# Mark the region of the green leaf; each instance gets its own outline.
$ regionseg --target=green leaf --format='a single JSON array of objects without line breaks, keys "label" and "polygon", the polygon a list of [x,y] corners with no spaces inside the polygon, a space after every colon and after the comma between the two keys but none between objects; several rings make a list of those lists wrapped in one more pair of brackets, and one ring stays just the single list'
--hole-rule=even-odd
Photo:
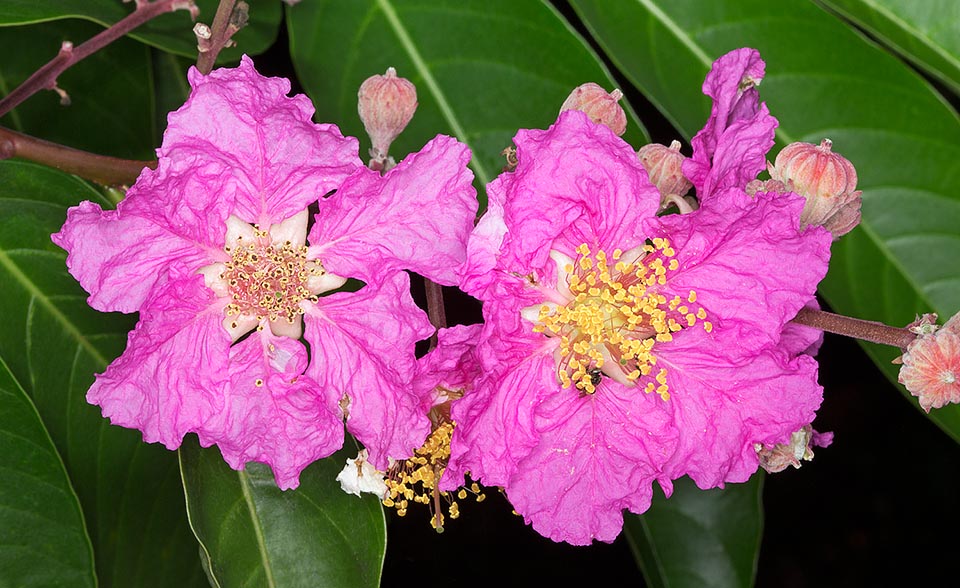
[{"label": "green leaf", "polygon": [[[95,53],[66,71],[58,78],[58,86],[70,94],[70,106],[61,106],[59,96],[53,91],[43,90],[31,97],[0,120],[0,125],[64,145],[105,155],[141,159],[152,158],[155,145],[152,140],[153,105],[150,93],[151,83],[148,48],[128,39],[121,40]],[[40,25],[1,29],[0,42],[0,94],[5,95],[18,86],[52,57],[63,40],[77,41],[91,37],[101,29],[97,26],[83,21],[64,21]]]},{"label": "green leaf", "polygon": [[144,445],[138,432],[111,426],[96,407],[86,404],[84,396],[93,379],[123,348],[133,317],[95,312],[86,305],[86,295],[65,269],[65,253],[51,242],[49,235],[61,228],[67,207],[85,198],[108,205],[99,193],[77,179],[43,166],[14,161],[0,161],[0,314],[6,322],[0,332],[0,355],[31,397],[65,463],[84,512],[94,548],[100,586],[183,587],[206,585],[194,541],[187,524],[176,456],[158,445]]},{"label": "green leaf", "polygon": [[[699,89],[713,59],[739,46],[757,47],[767,63],[767,75],[759,91],[780,124],[777,134],[779,146],[795,141],[817,142],[826,136],[833,140],[834,149],[855,163],[863,193],[862,224],[834,245],[830,272],[820,289],[836,312],[906,326],[919,313],[935,310],[945,319],[960,310],[960,197],[955,186],[960,173],[960,121],[938,93],[911,69],[816,6],[797,0],[772,3],[761,0],[641,0],[613,3],[590,0],[572,0],[577,11],[630,80],[646,93],[688,138],[704,124],[711,105]],[[960,406],[950,405],[928,415],[946,431],[960,441]],[[897,351],[868,345],[868,351],[893,381],[898,369],[889,363]]]},{"label": "green leaf", "polygon": [[[0,5],[0,26],[37,23],[66,18],[80,18],[92,21],[107,27],[133,12],[133,3],[122,3],[118,0],[4,0]],[[248,24],[232,37],[238,46],[225,49],[218,58],[218,62],[237,61],[241,54],[256,55],[264,51],[272,45],[276,38],[282,14],[280,2],[276,0],[247,0],[250,7]],[[197,54],[197,41],[192,29],[194,25],[187,10],[179,10],[160,16],[133,31],[130,36],[158,48],[195,59]],[[201,12],[197,21],[212,24],[219,0],[195,0]],[[52,58],[59,48],[59,42],[48,48],[45,54]],[[85,39],[70,39],[77,45]]]},{"label": "green leaf", "polygon": [[21,587],[80,586],[96,586],[92,550],[77,497],[72,488],[63,464],[34,406],[1,357],[0,360],[0,469],[3,473],[3,482],[0,486],[0,567],[3,571],[3,584]]},{"label": "green leaf", "polygon": [[296,587],[300,586],[369,587],[379,586],[385,551],[386,534],[384,514],[378,501],[370,495],[360,498],[344,493],[335,479],[350,455],[346,449],[311,465],[301,473],[301,485],[295,490],[282,491],[277,488],[270,467],[250,462],[244,471],[236,472],[229,467],[215,448],[202,449],[191,434],[180,449],[181,471],[191,525],[200,543],[213,586],[228,588],[240,586]]},{"label": "green leaf", "polygon": [[[472,168],[481,187],[498,175],[505,162],[501,153],[519,128],[545,128],[555,120],[561,104],[575,87],[590,80],[612,90],[616,84],[588,46],[548,4],[539,2],[515,2],[510,0],[425,2],[417,0],[367,0],[347,2],[331,0],[303,2],[288,8],[288,24],[292,57],[300,80],[316,104],[318,120],[337,123],[345,134],[361,137],[361,153],[370,145],[357,115],[357,89],[367,77],[384,72],[390,66],[417,86],[419,106],[412,123],[394,144],[393,154],[414,152],[439,132],[455,136],[473,149]],[[645,142],[646,133],[629,108],[626,140]]]},{"label": "green leaf", "polygon": [[851,21],[931,75],[948,85],[955,92],[960,93],[960,4],[954,0],[925,0],[921,2],[914,0],[817,0],[822,4]]},{"label": "green leaf", "polygon": [[676,481],[673,495],[667,500],[658,488],[651,508],[642,516],[627,513],[625,517],[625,533],[649,586],[656,588],[723,588],[752,586],[758,558],[763,524],[761,497],[763,475],[757,474],[744,484],[728,484],[725,489],[700,490],[688,477]]}]

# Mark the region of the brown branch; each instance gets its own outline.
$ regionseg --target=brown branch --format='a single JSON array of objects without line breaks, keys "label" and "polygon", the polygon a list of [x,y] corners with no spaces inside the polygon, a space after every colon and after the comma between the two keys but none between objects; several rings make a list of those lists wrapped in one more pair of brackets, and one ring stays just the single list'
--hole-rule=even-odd
[{"label": "brown branch", "polygon": [[153,161],[135,161],[94,154],[39,139],[0,127],[0,159],[17,157],[54,167],[63,171],[109,186],[133,184],[144,167],[155,168],[157,163]]},{"label": "brown branch", "polygon": [[212,69],[221,50],[231,45],[233,35],[246,25],[248,18],[249,6],[244,0],[220,0],[212,26],[208,27],[199,23],[193,28],[198,40],[198,48],[197,69],[204,75],[209,74]]},{"label": "brown branch", "polygon": [[[442,290],[441,286],[424,277],[427,308],[428,316],[432,325],[437,329],[446,328],[447,324]],[[436,347],[438,341],[436,332],[430,339],[430,349]]]},{"label": "brown branch", "polygon": [[135,11],[79,46],[74,47],[72,43],[65,41],[57,55],[6,96],[0,100],[0,117],[6,114],[36,92],[45,89],[57,91],[61,96],[61,103],[69,104],[69,96],[57,86],[56,81],[59,75],[74,64],[78,62],[141,25],[161,14],[183,8],[190,10],[192,16],[197,15],[193,0],[137,0]]},{"label": "brown branch", "polygon": [[893,327],[882,323],[863,320],[814,309],[802,308],[792,322],[832,333],[904,349],[917,338],[916,334],[907,328]]}]

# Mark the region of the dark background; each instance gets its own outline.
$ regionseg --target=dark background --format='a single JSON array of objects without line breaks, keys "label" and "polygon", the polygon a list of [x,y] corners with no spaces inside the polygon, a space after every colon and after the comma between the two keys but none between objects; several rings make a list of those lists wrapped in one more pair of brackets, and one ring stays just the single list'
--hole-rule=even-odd
[{"label": "dark background", "polygon": [[[855,341],[827,334],[819,356],[825,398],[814,428],[835,433],[834,443],[801,468],[766,476],[763,494],[765,521],[756,582],[759,587],[910,586],[956,585],[960,522],[960,446],[928,420],[877,369]],[[461,500],[461,518],[447,522],[444,534],[437,534],[429,525],[429,511],[412,507],[404,519],[388,513],[387,551],[382,584],[385,588],[427,587],[520,586],[580,587],[645,585],[623,534],[614,543],[580,547],[554,543],[526,526],[496,489],[487,489],[487,500],[480,505]],[[655,141],[666,144],[680,136],[657,111],[622,79],[620,85]],[[302,92],[290,63],[284,26],[274,48],[256,60],[261,73],[291,78],[295,92]],[[479,322],[479,303],[445,287],[449,322]],[[556,4],[576,26],[575,19],[561,1]]]}]

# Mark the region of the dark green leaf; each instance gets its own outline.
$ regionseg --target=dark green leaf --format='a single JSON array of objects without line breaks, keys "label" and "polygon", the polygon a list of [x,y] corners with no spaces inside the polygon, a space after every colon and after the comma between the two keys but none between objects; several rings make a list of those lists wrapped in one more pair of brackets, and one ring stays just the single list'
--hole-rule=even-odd
[{"label": "dark green leaf", "polygon": [[[107,27],[133,12],[133,3],[122,3],[117,0],[6,0],[0,4],[0,26],[37,23],[66,18],[83,18]],[[280,2],[276,0],[247,0],[250,7],[248,24],[233,37],[238,46],[222,51],[219,62],[236,60],[243,54],[256,55],[266,50],[276,38],[282,13]],[[132,32],[132,37],[164,50],[195,58],[197,41],[193,31],[194,24],[186,10],[179,10],[158,17]],[[207,24],[212,24],[219,0],[195,0],[201,12],[198,20]],[[38,55],[48,55],[47,59],[52,58],[60,47],[57,43]],[[71,39],[75,45],[84,39]]]},{"label": "dark green leaf", "polygon": [[186,75],[188,69],[193,62],[186,58],[152,49],[151,54],[151,61],[153,69],[154,93],[156,106],[155,123],[155,140],[157,145],[161,144],[162,135],[166,128],[168,114],[180,108],[189,96],[190,88]]},{"label": "dark green leaf", "polygon": [[[739,46],[756,46],[768,64],[760,94],[780,122],[778,145],[795,141],[818,142],[826,136],[832,139],[835,150],[854,162],[863,192],[863,224],[834,245],[830,272],[820,289],[837,312],[902,326],[912,321],[917,313],[935,310],[945,319],[960,310],[960,194],[955,190],[960,173],[960,122],[941,96],[909,68],[814,5],[798,0],[771,3],[763,0],[680,0],[607,3],[593,0],[573,0],[573,4],[627,76],[655,102],[688,138],[703,125],[711,106],[699,89],[713,59]],[[960,441],[960,406],[952,405],[931,412],[929,417]],[[889,363],[897,350],[870,347],[868,351],[895,381],[898,368]]]},{"label": "dark green leaf", "polygon": [[919,2],[915,0],[817,0],[827,7],[855,23],[933,76],[948,84],[954,92],[960,92],[960,4],[954,0],[926,0]]},{"label": "dark green leaf", "polygon": [[627,513],[625,517],[625,532],[635,556],[649,585],[654,588],[722,588],[752,586],[759,552],[763,523],[761,496],[763,475],[758,474],[743,484],[728,484],[725,489],[701,490],[688,478],[677,479],[673,495],[667,500],[658,488],[651,508],[642,517]]},{"label": "dark green leaf", "polygon": [[77,179],[45,167],[14,161],[0,161],[0,316],[5,317],[4,329],[0,329],[0,354],[31,397],[64,461],[84,511],[94,548],[97,575],[101,586],[176,587],[200,586],[206,584],[197,557],[197,547],[186,522],[176,455],[157,445],[144,445],[138,432],[111,426],[96,407],[86,404],[84,394],[94,378],[123,348],[131,317],[98,313],[86,306],[85,294],[65,269],[65,253],[51,242],[49,235],[61,227],[67,207],[85,198],[107,204],[99,193]]},{"label": "dark green leaf", "polygon": [[[148,48],[128,39],[120,39],[115,43],[83,60],[62,74],[57,84],[70,95],[70,106],[62,106],[58,95],[54,91],[43,90],[27,100],[0,121],[3,126],[64,145],[105,155],[141,159],[153,157],[154,144],[152,140],[153,106],[150,94],[151,80]],[[51,58],[64,40],[79,41],[99,33],[100,27],[90,23],[78,21],[64,21],[39,25],[0,29],[0,55],[5,56],[0,63],[0,94],[7,94]]]},{"label": "dark green leaf", "polygon": [[200,543],[213,585],[225,588],[244,586],[296,587],[303,586],[328,586],[342,588],[379,586],[385,550],[385,522],[382,508],[376,499],[367,494],[363,499],[344,493],[335,479],[349,455],[347,449],[311,465],[301,475],[301,485],[295,490],[279,491],[269,467],[256,463],[247,464],[245,471],[238,472],[229,468],[216,448],[202,449],[191,434],[180,449],[181,470],[191,525]]},{"label": "dark green leaf", "polygon": [[[344,133],[360,137],[362,153],[369,145],[357,114],[357,89],[368,76],[383,73],[390,65],[418,87],[419,108],[411,124],[394,146],[395,155],[416,151],[437,133],[449,134],[469,144],[475,154],[471,166],[481,187],[494,178],[505,164],[501,151],[510,144],[518,128],[545,128],[555,120],[562,102],[576,86],[591,80],[611,90],[616,84],[586,44],[548,4],[536,2],[462,0],[426,3],[416,0],[367,0],[348,2],[330,0],[303,2],[287,9],[291,50],[299,78],[317,106],[317,119],[338,124]],[[646,133],[630,111],[627,140],[642,141]]]},{"label": "dark green leaf", "polygon": [[55,586],[95,586],[93,555],[77,496],[72,489],[63,464],[33,404],[0,357],[0,469],[3,473],[3,482],[0,486],[0,567],[3,571],[2,584],[26,588],[31,587],[44,588]]}]

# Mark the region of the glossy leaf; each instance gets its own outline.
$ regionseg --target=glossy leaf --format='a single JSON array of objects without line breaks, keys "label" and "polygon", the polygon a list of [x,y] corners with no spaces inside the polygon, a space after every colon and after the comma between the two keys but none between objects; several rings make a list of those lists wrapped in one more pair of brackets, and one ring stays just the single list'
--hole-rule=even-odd
[{"label": "glossy leaf", "polygon": [[300,586],[379,587],[385,549],[386,533],[383,511],[378,501],[370,495],[360,498],[344,493],[335,479],[350,452],[345,450],[309,466],[301,475],[301,485],[295,490],[282,491],[277,488],[270,467],[251,462],[239,473],[229,468],[216,448],[201,449],[194,436],[190,436],[180,449],[181,470],[191,525],[200,543],[212,585],[224,588],[248,586],[296,587]]},{"label": "glossy leaf", "polygon": [[[419,107],[411,124],[390,150],[396,156],[417,150],[438,132],[451,135],[469,144],[475,153],[471,166],[481,187],[494,178],[506,162],[500,152],[510,144],[518,128],[545,128],[555,120],[561,104],[575,87],[590,80],[612,90],[616,84],[591,50],[547,3],[533,2],[451,0],[426,3],[416,0],[366,0],[347,2],[330,0],[301,2],[287,9],[292,58],[299,78],[317,107],[317,119],[340,125],[344,133],[360,137],[362,154],[370,146],[357,115],[357,89],[368,76],[382,73],[391,66],[417,86]],[[636,144],[647,135],[630,111],[626,138]]]},{"label": "glossy leaf", "polygon": [[954,92],[960,92],[960,3],[953,0],[926,0],[919,2],[915,0],[817,0],[829,9],[848,19],[914,63],[924,71],[948,84]]},{"label": "glossy leaf", "polygon": [[[95,53],[66,71],[58,79],[58,86],[69,94],[71,102],[68,106],[61,105],[59,95],[52,91],[43,90],[29,98],[0,121],[3,126],[50,141],[99,154],[138,159],[152,158],[155,145],[152,140],[153,106],[150,94],[151,82],[148,48],[129,39],[122,39]],[[0,94],[7,94],[48,61],[63,40],[77,41],[91,37],[102,29],[95,24],[79,21],[64,21],[38,25],[0,29],[0,55],[5,56],[0,63]]]},{"label": "glossy leaf", "polygon": [[3,571],[3,583],[24,588],[58,586],[96,586],[92,550],[77,497],[71,486],[62,462],[33,404],[0,357],[0,469],[3,473],[3,482],[0,486],[0,567]]},{"label": "glossy leaf", "polygon": [[[767,62],[767,73],[759,92],[781,124],[777,133],[779,147],[794,141],[818,142],[825,137],[832,138],[834,149],[855,163],[863,192],[863,224],[834,245],[830,272],[820,289],[837,312],[898,325],[907,325],[919,313],[934,310],[945,318],[960,310],[960,195],[955,188],[960,174],[960,121],[940,95],[908,67],[811,3],[795,0],[772,3],[761,0],[642,0],[614,3],[591,0],[573,0],[574,7],[629,78],[650,97],[688,138],[704,124],[711,105],[699,89],[713,59],[740,46],[755,46]],[[929,417],[960,441],[960,406],[953,405],[931,412]],[[867,350],[894,381],[898,367],[889,364],[898,351],[869,345]]]},{"label": "glossy leaf", "polygon": [[625,533],[649,586],[653,588],[708,588],[747,587],[752,585],[757,563],[763,524],[761,497],[763,475],[758,473],[745,484],[728,484],[725,489],[701,490],[688,478],[676,480],[673,496],[667,500],[658,488],[651,508],[642,516],[629,514],[625,515]]},{"label": "glossy leaf", "polygon": [[87,198],[108,205],[100,194],[75,178],[35,164],[0,160],[0,313],[5,319],[4,329],[0,329],[0,353],[34,402],[64,462],[82,506],[94,548],[99,586],[187,587],[205,585],[195,542],[186,523],[176,455],[157,445],[143,444],[140,433],[111,425],[83,398],[96,373],[102,372],[110,360],[121,352],[133,317],[99,313],[86,306],[86,295],[65,269],[65,253],[50,242],[49,235],[62,225],[67,207]]},{"label": "glossy leaf", "polygon": [[[0,4],[0,26],[29,24],[67,18],[82,18],[106,26],[121,20],[133,11],[133,3],[122,3],[118,0],[6,0]],[[247,0],[250,7],[248,24],[233,37],[238,46],[223,51],[217,61],[235,61],[244,53],[255,55],[264,52],[275,40],[282,14],[280,2],[276,0]],[[172,13],[162,15],[133,31],[130,36],[156,47],[196,59],[196,38],[193,32],[194,25],[187,10],[178,10]],[[219,0],[195,0],[200,10],[199,22],[212,24]],[[52,58],[59,47],[59,42],[46,50],[47,59]],[[74,44],[86,39],[75,39]],[[0,28],[0,35],[7,33]]]}]

